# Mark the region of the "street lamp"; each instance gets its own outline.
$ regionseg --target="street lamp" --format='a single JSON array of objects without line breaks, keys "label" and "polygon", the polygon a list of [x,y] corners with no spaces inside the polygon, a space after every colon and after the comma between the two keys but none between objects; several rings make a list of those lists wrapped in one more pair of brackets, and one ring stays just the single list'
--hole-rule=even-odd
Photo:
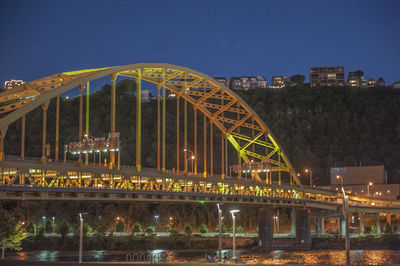
[{"label": "street lamp", "polygon": [[188,168],[187,167],[187,161],[191,159],[192,161],[191,169],[192,171],[192,175],[193,173],[194,168],[193,166],[195,157],[192,151],[188,149],[185,148],[184,150],[185,154],[186,152],[190,152],[191,153],[191,157],[186,159],[185,164],[185,166],[186,172]]},{"label": "street lamp", "polygon": [[367,195],[369,198],[370,194],[370,186],[374,185],[373,184],[372,182],[369,182],[367,186]]},{"label": "street lamp", "polygon": [[235,260],[236,258],[236,251],[235,234],[235,213],[237,213],[240,211],[238,210],[231,210],[230,212],[232,216],[233,222],[233,255],[232,259]]},{"label": "street lamp", "polygon": [[222,210],[219,203],[217,203],[218,213],[218,228],[219,234],[218,238],[219,256],[219,262],[223,261],[222,260]]},{"label": "street lamp", "polygon": [[88,213],[79,213],[80,221],[80,234],[79,251],[79,263],[82,263],[82,258],[83,242],[83,215]]},{"label": "street lamp", "polygon": [[155,215],[154,216],[154,217],[156,221],[156,229],[157,231],[158,223],[159,215],[157,214]]},{"label": "street lamp", "polygon": [[312,171],[308,169],[305,169],[305,172],[310,174],[310,185],[312,188]]},{"label": "street lamp", "polygon": [[345,193],[345,191],[343,185],[343,177],[339,175],[337,175],[336,178],[341,180],[341,187],[343,195],[343,213],[345,220],[345,235],[346,241],[345,239],[346,253],[346,265],[350,265],[350,248],[349,229],[349,222],[348,201],[348,197]]}]

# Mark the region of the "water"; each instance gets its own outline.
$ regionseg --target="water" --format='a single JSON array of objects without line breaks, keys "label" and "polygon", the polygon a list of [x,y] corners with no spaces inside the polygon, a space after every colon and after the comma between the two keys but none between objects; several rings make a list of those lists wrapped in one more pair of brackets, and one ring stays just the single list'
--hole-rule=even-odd
[{"label": "water", "polygon": [[[293,264],[322,265],[320,264],[338,265],[345,264],[345,251],[339,250],[318,250],[301,252],[293,251],[281,251],[279,250],[268,253],[251,250],[237,250],[237,255],[242,263],[249,264],[268,264],[272,265]],[[351,250],[351,259],[352,265],[366,265],[400,264],[400,250]],[[51,251],[43,250],[41,251],[17,252],[10,252],[6,253],[6,259],[33,261],[78,261],[78,256],[77,252],[67,251]],[[186,251],[153,250],[148,252],[155,257],[166,254],[170,263],[197,262],[206,262],[205,255],[209,252],[212,256],[215,251]],[[83,261],[122,262],[126,260],[126,254],[131,253],[142,253],[124,250],[114,250],[110,251],[104,250],[90,250],[83,253]],[[223,250],[223,254],[227,253],[228,258],[232,256],[231,250]]]}]

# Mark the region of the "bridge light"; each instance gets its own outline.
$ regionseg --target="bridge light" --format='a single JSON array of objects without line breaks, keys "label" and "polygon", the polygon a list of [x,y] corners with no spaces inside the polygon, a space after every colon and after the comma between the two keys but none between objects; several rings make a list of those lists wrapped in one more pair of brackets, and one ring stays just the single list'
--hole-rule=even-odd
[{"label": "bridge light", "polygon": [[200,204],[204,204],[206,202],[204,200],[200,200],[199,202]]},{"label": "bridge light", "polygon": [[307,213],[310,214],[311,212],[311,210],[309,209],[307,209]]}]

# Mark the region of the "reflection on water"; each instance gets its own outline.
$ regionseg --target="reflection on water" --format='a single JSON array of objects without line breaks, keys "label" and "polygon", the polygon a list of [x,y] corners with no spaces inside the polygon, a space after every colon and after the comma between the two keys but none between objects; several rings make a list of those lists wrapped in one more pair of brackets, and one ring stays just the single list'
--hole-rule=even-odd
[{"label": "reflection on water", "polygon": [[[276,250],[268,253],[254,250],[238,250],[237,255],[244,264],[268,264],[273,265],[294,264],[318,265],[323,264],[336,265],[345,264],[345,251],[339,250],[322,250],[301,252]],[[365,265],[400,264],[400,250],[351,250],[351,261],[352,265]],[[51,251],[39,251],[6,253],[8,259],[35,261],[78,261],[78,256],[77,252]],[[216,260],[217,251],[191,251],[187,250],[183,251],[154,250],[147,252],[154,257],[165,254],[168,256],[168,262],[176,263],[183,262],[206,262],[205,255],[209,252],[212,258]],[[84,252],[83,261],[107,261],[112,262],[125,261],[127,254],[135,251],[117,250],[110,251],[104,250],[92,250]],[[226,253],[228,258],[232,256],[231,250],[223,250],[223,257]]]},{"label": "reflection on water", "polygon": [[[345,256],[345,251],[339,250],[322,250],[320,251],[294,252],[276,251],[267,254],[265,253],[249,253],[245,252],[241,257],[242,261],[247,264],[297,264],[318,265],[322,264],[337,265],[342,265],[346,263]],[[351,250],[351,261],[352,265],[362,265],[366,264],[371,265],[394,264],[400,263],[400,251],[386,250]]]}]

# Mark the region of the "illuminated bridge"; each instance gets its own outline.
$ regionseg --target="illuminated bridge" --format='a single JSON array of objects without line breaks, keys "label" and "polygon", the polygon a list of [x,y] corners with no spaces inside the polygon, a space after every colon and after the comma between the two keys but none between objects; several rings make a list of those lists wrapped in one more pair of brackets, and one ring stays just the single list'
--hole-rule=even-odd
[{"label": "illuminated bridge", "polygon": [[[209,76],[188,68],[169,64],[144,63],[130,65],[81,70],[56,74],[26,83],[14,89],[0,92],[0,163],[1,171],[0,200],[93,200],[116,201],[174,201],[232,202],[240,204],[258,204],[268,206],[289,206],[341,212],[342,193],[304,186],[300,183],[295,170],[275,137],[264,122],[237,94]],[[136,166],[120,166],[119,134],[116,130],[116,80],[121,77],[136,79]],[[141,155],[141,126],[142,122],[141,105],[142,80],[157,85],[157,169],[142,168]],[[89,128],[89,92],[90,82],[107,76],[111,79],[110,135],[108,140],[90,137]],[[59,158],[60,95],[79,87],[80,97],[78,140],[74,143],[62,143],[64,160]],[[26,115],[37,108],[41,108],[43,117],[42,148],[42,158],[25,158],[25,131]],[[166,102],[167,92],[176,97],[176,169],[166,169]],[[400,202],[356,196],[349,194],[350,213],[400,213]],[[21,154],[17,156],[4,155],[4,143],[9,125],[21,122]],[[47,140],[47,110],[52,98],[56,98],[55,140]],[[188,103],[193,106],[194,134],[192,143],[188,144]],[[89,163],[89,154],[96,160],[96,151],[100,157],[102,148],[109,150],[109,162],[105,166],[98,157],[98,164]],[[67,151],[79,155],[77,162],[65,161]],[[55,157],[50,159],[47,142],[54,143]],[[86,128],[83,127],[85,88],[86,92]],[[220,131],[221,139],[216,144],[213,135],[216,129]],[[214,156],[214,145],[220,145],[221,156]],[[180,122],[180,101],[184,101],[183,106],[184,119]],[[193,162],[193,174],[188,172],[187,161]],[[218,173],[214,170],[214,163],[217,159],[221,167]],[[228,166],[228,156],[236,160],[236,165]],[[228,145],[232,145],[237,152],[228,154]],[[203,138],[202,147],[198,147],[198,137]],[[203,165],[198,165],[199,157],[203,157]],[[181,136],[180,131],[182,121],[184,130]],[[183,137],[183,148],[179,146]],[[179,160],[183,152],[183,163]],[[193,152],[187,149],[193,146]],[[202,131],[201,137],[196,135]]]}]

